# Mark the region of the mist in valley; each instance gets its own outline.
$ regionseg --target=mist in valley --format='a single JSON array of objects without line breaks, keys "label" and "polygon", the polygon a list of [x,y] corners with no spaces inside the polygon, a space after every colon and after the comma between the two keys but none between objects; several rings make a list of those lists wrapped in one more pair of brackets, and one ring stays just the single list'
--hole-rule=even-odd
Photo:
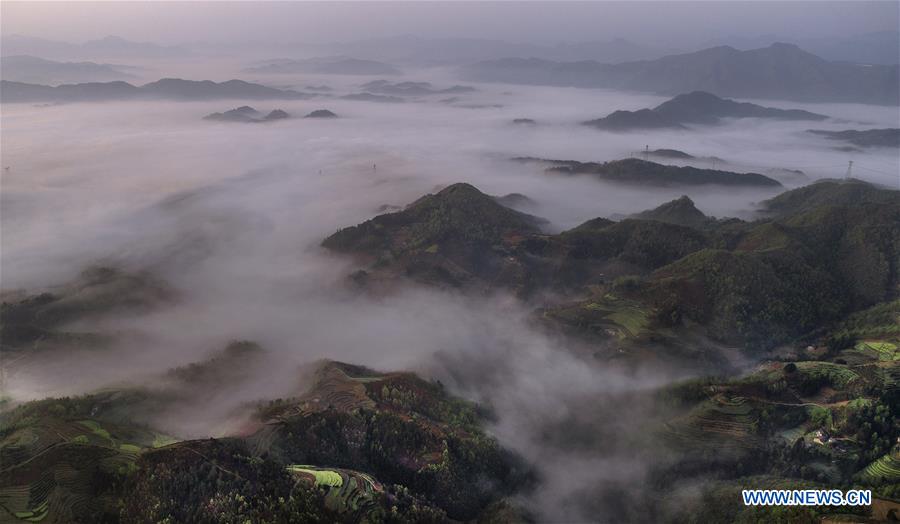
[{"label": "mist in valley", "polygon": [[[145,414],[146,422],[178,438],[217,437],[244,431],[256,402],[301,395],[310,383],[302,367],[324,358],[385,370],[411,370],[486,408],[489,432],[533,467],[539,487],[515,499],[541,520],[639,519],[651,469],[677,459],[658,447],[650,427],[664,417],[656,392],[670,383],[702,375],[737,373],[756,364],[732,347],[719,346],[715,364],[691,371],[650,363],[636,366],[595,359],[587,345],[544,329],[536,319],[540,305],[496,289],[468,294],[406,283],[386,293],[362,293],[347,282],[357,263],[321,248],[323,238],[457,182],[467,182],[489,195],[523,194],[531,200],[517,209],[547,219],[543,231],[556,234],[598,217],[620,219],[687,194],[706,215],[755,220],[762,200],[823,178],[844,178],[851,160],[853,177],[896,189],[900,162],[895,149],[838,150],[840,144],[807,133],[806,129],[897,128],[896,108],[857,104],[816,104],[767,100],[747,100],[770,107],[803,109],[831,117],[823,122],[742,119],[684,130],[600,131],[579,123],[615,112],[656,106],[672,97],[607,90],[474,83],[458,80],[452,67],[410,68],[390,81],[428,81],[437,89],[463,83],[476,89],[462,95],[429,95],[391,104],[340,99],[376,77],[349,75],[269,75],[244,72],[254,57],[235,58],[224,51],[219,58],[131,58],[135,77],[148,82],[167,76],[220,80],[236,78],[289,90],[325,85],[333,90],[308,100],[131,101],[47,104],[4,104],[0,124],[3,169],[0,199],[2,292],[5,298],[50,291],[76,280],[87,267],[106,267],[145,276],[165,291],[147,308],[116,310],[65,324],[65,330],[103,334],[109,341],[97,347],[32,352],[3,362],[2,395],[13,403],[135,385],[166,390],[171,369],[209,360],[234,340],[253,341],[264,350],[237,380],[186,393],[197,398]],[[699,158],[665,163],[778,176],[786,170],[801,170],[803,176],[782,178],[783,187],[688,186],[657,188],[617,185],[590,177],[547,173],[544,164],[512,160],[518,157],[599,162],[644,156],[644,149],[678,149]],[[250,104],[259,111],[285,110],[292,118],[260,124],[203,120],[204,116]],[[335,112],[338,119],[300,118],[319,108]],[[534,119],[534,125],[515,125],[513,119]]]},{"label": "mist in valley", "polygon": [[[240,105],[240,101],[71,104],[47,107],[17,106],[3,110],[4,163],[10,166],[3,179],[3,288],[36,291],[71,280],[87,266],[98,265],[148,272],[176,290],[176,298],[147,312],[108,315],[78,329],[116,334],[113,347],[30,356],[9,366],[3,389],[15,400],[77,394],[125,383],[152,383],[168,369],[203,360],[232,340],[254,340],[268,352],[250,380],[154,418],[167,432],[182,437],[214,436],[232,431],[241,407],[259,400],[295,396],[305,389],[299,365],[325,358],[385,369],[415,369],[490,407],[496,418],[490,429],[504,444],[533,462],[547,487],[529,505],[543,517],[584,517],[571,502],[592,485],[611,495],[641,486],[649,464],[660,460],[626,436],[642,434],[653,389],[684,375],[657,369],[628,370],[588,363],[590,358],[534,327],[529,306],[497,291],[489,297],[466,297],[411,285],[388,296],[359,295],[344,285],[352,263],[324,252],[317,244],[331,232],[374,216],[381,205],[403,206],[438,188],[461,180],[489,194],[523,193],[536,203],[529,212],[549,219],[548,231],[566,230],[594,217],[616,217],[648,209],[686,193],[709,215],[753,218],[756,203],[779,191],[679,188],[649,190],[602,183],[592,179],[545,174],[542,167],[509,161],[517,155],[602,162],[640,154],[642,145],[681,149],[697,156],[716,156],[749,171],[780,167],[803,170],[811,178],[842,175],[848,154],[833,151],[803,134],[803,124],[742,123],[684,133],[613,134],[579,126],[576,121],[616,109],[654,105],[662,98],[568,89],[479,87],[474,101],[502,104],[499,108],[458,108],[431,101],[390,104],[339,101],[265,102],[297,115],[325,107],[341,116],[334,120],[294,119],[260,125],[203,121],[202,115]],[[856,106],[808,106],[813,110],[841,118],[888,123],[883,112]],[[595,435],[600,420],[629,421],[603,427],[606,434],[592,445],[574,446],[545,437],[554,432],[584,431]],[[865,154],[857,163],[891,169],[892,155]],[[523,129],[509,123],[516,117],[534,118],[540,124]],[[645,399],[641,402],[615,403],[622,395]]]}]

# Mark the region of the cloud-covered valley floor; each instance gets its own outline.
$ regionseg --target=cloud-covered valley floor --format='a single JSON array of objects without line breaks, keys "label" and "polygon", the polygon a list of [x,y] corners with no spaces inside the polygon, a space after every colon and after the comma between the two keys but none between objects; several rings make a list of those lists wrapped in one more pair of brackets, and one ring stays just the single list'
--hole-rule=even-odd
[{"label": "cloud-covered valley floor", "polygon": [[[616,217],[642,211],[687,193],[707,215],[752,218],[756,204],[781,190],[694,188],[651,189],[615,186],[588,178],[549,176],[539,166],[509,161],[522,156],[602,162],[641,154],[644,147],[680,149],[696,156],[716,156],[729,163],[728,170],[800,169],[811,179],[844,176],[848,160],[855,160],[855,177],[890,185],[900,169],[895,152],[845,153],[805,131],[810,124],[747,120],[690,131],[612,134],[577,125],[619,109],[651,108],[666,98],[605,91],[480,85],[470,101],[479,108],[454,107],[434,100],[386,104],[327,99],[252,104],[263,112],[278,107],[298,117],[322,107],[340,115],[328,120],[294,118],[258,125],[203,121],[203,115],[244,105],[242,101],[109,103],[3,107],[2,124],[4,165],[2,203],[2,291],[37,291],[72,280],[88,266],[99,265],[148,272],[175,290],[172,302],[152,311],[105,316],[89,328],[120,335],[116,347],[99,351],[85,350],[45,359],[38,353],[10,366],[4,378],[4,394],[16,400],[76,394],[122,383],[150,381],[170,368],[204,359],[231,340],[254,340],[271,353],[254,380],[204,406],[187,407],[160,420],[170,433],[184,437],[204,437],[227,433],[229,416],[244,403],[296,394],[305,386],[298,366],[324,357],[385,370],[411,369],[448,384],[454,392],[488,404],[497,416],[489,429],[506,445],[536,462],[549,487],[534,506],[558,517],[576,487],[613,481],[603,471],[616,470],[615,481],[640,486],[645,469],[639,442],[627,441],[655,411],[643,394],[686,374],[658,369],[622,369],[590,365],[565,340],[537,329],[530,320],[533,306],[501,293],[472,297],[410,285],[387,296],[360,295],[343,286],[352,262],[326,253],[318,244],[336,230],[375,217],[383,205],[402,206],[449,183],[468,182],[490,195],[522,193],[537,203],[529,212],[548,219],[548,231],[563,231],[595,217]],[[895,118],[882,108],[850,105],[768,104],[806,109],[855,123],[829,122],[821,128],[896,127]],[[592,423],[577,408],[591,399],[598,419],[613,420],[603,449],[547,440],[545,428]],[[511,124],[514,118],[533,118],[538,125],[522,127]],[[627,415],[613,400],[631,397]]]}]

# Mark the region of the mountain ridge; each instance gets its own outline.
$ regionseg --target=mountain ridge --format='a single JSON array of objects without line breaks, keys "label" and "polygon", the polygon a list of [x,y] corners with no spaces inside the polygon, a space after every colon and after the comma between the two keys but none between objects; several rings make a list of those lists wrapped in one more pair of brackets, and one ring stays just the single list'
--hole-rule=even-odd
[{"label": "mountain ridge", "polygon": [[165,78],[139,86],[122,81],[73,84],[64,84],[57,87],[0,80],[0,102],[7,103],[34,102],[69,102],[138,99],[206,100],[231,98],[256,99],[307,99],[316,95],[290,90],[279,89],[235,79],[221,82],[206,80],[199,81],[174,78]]},{"label": "mountain ridge", "polygon": [[719,46],[690,53],[666,56],[659,59],[610,64],[593,61],[559,62],[537,59],[510,58],[480,62],[461,68],[461,76],[466,80],[521,84],[605,88],[650,92],[669,95],[699,90],[725,97],[772,99],[812,102],[854,102],[881,105],[900,105],[900,81],[898,77],[899,65],[878,65],[864,66],[842,62],[829,62],[792,44],[776,43],[768,47],[745,51],[726,46]]}]

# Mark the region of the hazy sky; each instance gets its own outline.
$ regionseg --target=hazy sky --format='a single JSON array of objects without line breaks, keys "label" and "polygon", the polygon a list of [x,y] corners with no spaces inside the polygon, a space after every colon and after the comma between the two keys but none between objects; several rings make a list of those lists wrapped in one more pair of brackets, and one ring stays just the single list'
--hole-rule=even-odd
[{"label": "hazy sky", "polygon": [[604,40],[621,37],[637,41],[687,45],[725,36],[752,37],[767,34],[797,38],[855,35],[870,32],[897,29],[900,3],[895,1],[793,2],[742,2],[721,0],[704,2],[659,1],[653,2],[428,2],[410,3],[388,2],[2,2],[2,33],[36,36],[61,40],[82,41],[112,34],[135,40],[175,43],[203,40],[239,42],[252,40],[314,42],[345,41],[405,34],[434,37],[469,37],[542,42]]}]

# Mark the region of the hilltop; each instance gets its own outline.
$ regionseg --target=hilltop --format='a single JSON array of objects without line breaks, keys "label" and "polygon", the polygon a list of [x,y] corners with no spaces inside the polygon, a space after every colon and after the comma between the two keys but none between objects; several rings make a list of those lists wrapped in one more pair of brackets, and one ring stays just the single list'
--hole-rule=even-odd
[{"label": "hilltop", "polygon": [[761,106],[756,104],[737,102],[733,100],[721,98],[708,92],[695,91],[690,93],[680,95],[653,108],[654,112],[666,118],[683,123],[715,123],[724,118],[766,118],[782,120],[804,120],[819,121],[827,119],[827,116],[803,110],[789,109],[787,110]]},{"label": "hilltop", "polygon": [[[539,233],[537,218],[505,207],[470,185],[461,183],[451,185],[437,193],[425,196],[398,212],[380,215],[361,224],[343,229],[325,239],[322,246],[334,252],[354,254],[370,261],[382,260],[371,268],[373,272],[380,266],[402,266],[409,275],[431,282],[454,287],[463,286],[475,279],[488,280],[510,278],[502,254],[497,248],[521,235]],[[369,278],[368,273],[361,273],[359,278]]]},{"label": "hilltop", "polygon": [[817,114],[802,110],[788,110],[766,107],[750,103],[743,103],[721,98],[710,93],[699,91],[679,95],[652,109],[643,109],[636,111],[616,111],[603,118],[583,122],[584,125],[612,131],[624,131],[638,129],[685,129],[685,124],[716,124],[727,118],[763,118],[783,120],[804,120],[819,121],[829,118],[824,115]]},{"label": "hilltop", "polygon": [[[483,431],[484,421],[475,405],[447,394],[441,386],[405,372],[384,373],[328,360],[315,365],[311,387],[288,399],[279,399],[247,407],[260,429],[248,435],[181,441],[146,424],[147,411],[159,410],[163,405],[194,401],[191,391],[211,398],[211,392],[240,382],[262,349],[250,342],[235,343],[208,361],[170,371],[178,383],[172,390],[112,389],[78,397],[29,402],[0,414],[4,430],[0,446],[4,469],[0,474],[0,490],[5,508],[24,519],[66,521],[176,518],[180,521],[211,519],[221,521],[236,518],[294,520],[302,516],[313,521],[365,520],[411,522],[440,522],[487,517],[495,511],[493,504],[527,483],[531,475],[526,467]],[[45,482],[47,473],[66,482]],[[181,482],[190,482],[191,490],[180,489]],[[237,496],[247,503],[232,505]]]},{"label": "hilltop", "polygon": [[304,116],[304,118],[337,118],[338,115],[331,111],[326,109],[319,109],[311,112]]},{"label": "hilltop", "polygon": [[761,203],[761,212],[766,215],[779,218],[784,218],[807,212],[821,206],[851,206],[855,203],[896,203],[900,197],[900,191],[892,189],[878,187],[866,182],[854,179],[845,180],[824,180],[780,194]]},{"label": "hilltop", "polygon": [[252,107],[248,106],[242,106],[237,108],[220,113],[213,113],[204,117],[204,119],[231,122],[265,122],[284,119],[291,116],[284,111],[279,109],[275,109],[264,115]]},{"label": "hilltop", "polygon": [[[270,424],[250,440],[265,442],[269,452],[283,457],[288,462],[300,464],[320,464],[368,472],[380,481],[405,485],[415,494],[443,509],[450,518],[462,520],[475,518],[490,502],[510,492],[526,478],[526,472],[513,456],[501,449],[495,440],[483,433],[483,420],[473,404],[448,395],[439,384],[426,381],[411,373],[380,373],[364,367],[325,360],[315,370],[311,387],[298,398],[265,406],[259,414]],[[483,478],[486,482],[480,485],[471,482],[471,478]],[[352,436],[357,433],[367,434],[363,442]]]},{"label": "hilltop", "polygon": [[678,122],[654,111],[649,109],[642,109],[637,111],[628,111],[618,110],[602,118],[583,122],[583,124],[601,129],[613,131],[618,131],[650,129],[687,129]]},{"label": "hilltop", "polygon": [[633,218],[653,220],[697,228],[701,228],[709,224],[711,219],[698,209],[693,202],[688,196],[684,195],[677,199],[663,204],[654,209],[641,212],[633,215]]},{"label": "hilltop", "polygon": [[[568,325],[597,325],[599,320],[587,321],[605,310],[614,316],[621,306],[639,312],[640,321],[627,330],[630,336],[698,324],[713,339],[759,351],[801,335],[844,314],[890,299],[897,292],[900,238],[890,226],[900,222],[900,193],[861,183],[835,188],[832,183],[822,183],[786,192],[762,206],[772,214],[783,203],[805,200],[807,207],[791,206],[796,212],[752,223],[734,219],[717,221],[703,215],[686,196],[619,222],[598,218],[554,236],[538,232],[527,216],[503,207],[471,186],[458,184],[448,187],[459,194],[428,195],[402,211],[381,216],[326,238],[322,245],[333,252],[356,254],[363,267],[352,279],[363,287],[406,278],[446,287],[507,288],[526,298],[544,290],[577,294],[591,288],[593,299],[557,309],[568,313],[547,317]],[[629,277],[628,285],[613,293],[626,301],[604,306],[611,281],[617,287],[619,277]],[[602,333],[590,330],[591,336],[603,338]]]},{"label": "hilltop", "polygon": [[698,158],[695,156],[680,150],[670,149],[657,149],[655,150],[647,151],[646,154],[659,158],[676,159],[685,160],[694,159]]},{"label": "hilltop", "polygon": [[602,163],[559,160],[520,158],[514,160],[546,163],[550,166],[545,171],[550,174],[559,173],[569,175],[589,175],[601,181],[631,185],[659,187],[707,185],[781,187],[780,183],[772,178],[756,173],[739,173],[710,169],[705,169],[688,166],[674,166],[633,158],[611,161]]}]

